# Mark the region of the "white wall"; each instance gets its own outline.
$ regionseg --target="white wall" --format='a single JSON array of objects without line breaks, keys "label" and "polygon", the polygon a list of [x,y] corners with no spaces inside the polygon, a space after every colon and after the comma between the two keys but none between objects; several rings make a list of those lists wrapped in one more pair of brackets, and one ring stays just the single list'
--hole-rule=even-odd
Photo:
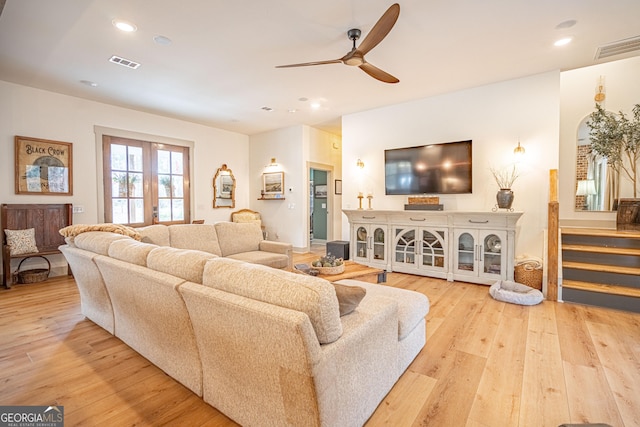
[{"label": "white wall", "polygon": [[[602,212],[574,211],[576,161],[577,134],[579,123],[595,110],[595,95],[600,76],[605,76],[605,84],[606,96],[603,106],[607,110],[615,112],[622,111],[629,117],[634,105],[640,103],[640,56],[627,59],[564,72],[561,75],[560,143],[560,163],[562,167],[559,171],[559,177],[562,184],[559,194],[560,200],[567,203],[560,203],[560,216],[565,224],[578,225],[585,221],[592,225],[615,227],[616,212]],[[621,179],[621,183],[628,185],[628,181]],[[625,197],[633,197],[628,192]]]},{"label": "white wall", "polygon": [[[515,197],[513,208],[524,213],[518,225],[518,239],[516,255],[525,253],[543,257],[543,232],[547,225],[547,213],[549,181],[549,169],[558,169],[559,99],[560,73],[556,71],[377,109],[343,117],[343,208],[358,208],[357,193],[373,191],[373,209],[403,210],[407,196],[385,196],[384,181],[384,149],[473,139],[473,195],[440,195],[445,210],[490,212],[496,203],[495,196],[498,188],[490,172],[490,166],[501,167],[513,163],[513,151],[519,139],[527,154],[519,165],[521,175],[513,186]],[[342,237],[348,239],[348,223],[344,218]],[[357,158],[364,160],[365,168],[361,170],[356,167]]]},{"label": "white wall", "polygon": [[[270,239],[292,243],[296,250],[305,250],[309,243],[309,235],[308,166],[309,162],[333,167],[334,173],[333,179],[340,177],[340,137],[305,125],[301,125],[250,136],[250,168],[252,187],[251,186],[250,208],[260,212]],[[272,158],[277,158],[278,169],[285,172],[285,200],[258,200],[262,186],[262,174]],[[335,196],[332,200],[334,222],[332,239],[338,238],[341,228],[340,196]]]},{"label": "white wall", "polygon": [[[248,136],[196,124],[54,93],[0,81],[0,203],[71,203],[85,207],[83,214],[74,214],[73,223],[90,223],[103,222],[104,218],[99,215],[97,195],[101,177],[96,174],[96,156],[102,156],[96,150],[95,125],[192,142],[192,218],[204,219],[209,223],[230,219],[230,209],[212,209],[213,194],[212,181],[218,167],[224,162],[232,169],[237,181],[237,204],[246,206],[248,202],[249,170],[247,162],[249,145]],[[73,196],[62,196],[16,195],[14,191],[14,135],[34,137],[73,143]]]}]

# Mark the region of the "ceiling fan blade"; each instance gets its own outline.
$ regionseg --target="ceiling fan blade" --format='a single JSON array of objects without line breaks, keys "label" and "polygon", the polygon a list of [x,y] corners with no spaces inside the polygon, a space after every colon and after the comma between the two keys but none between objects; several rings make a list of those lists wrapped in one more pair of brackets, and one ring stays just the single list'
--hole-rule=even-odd
[{"label": "ceiling fan blade", "polygon": [[365,62],[358,67],[361,69],[372,77],[383,82],[388,83],[398,83],[399,79],[380,69],[376,67],[369,63]]},{"label": "ceiling fan blade", "polygon": [[302,63],[283,65],[277,66],[274,68],[285,68],[298,67],[309,66],[322,65],[327,64],[342,63],[342,59],[337,59],[333,60],[322,61],[310,62]]},{"label": "ceiling fan blade", "polygon": [[392,29],[399,16],[400,8],[399,4],[395,3],[387,9],[387,10],[377,22],[365,38],[359,45],[358,49],[364,55],[380,43]]}]

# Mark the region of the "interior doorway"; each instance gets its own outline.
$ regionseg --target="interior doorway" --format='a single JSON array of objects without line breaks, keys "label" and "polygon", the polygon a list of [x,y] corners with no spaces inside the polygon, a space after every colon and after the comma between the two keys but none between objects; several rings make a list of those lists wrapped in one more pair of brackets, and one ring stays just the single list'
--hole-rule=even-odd
[{"label": "interior doorway", "polygon": [[308,187],[309,213],[309,221],[308,225],[309,237],[309,249],[313,245],[324,245],[332,236],[331,212],[333,191],[330,187],[332,170],[330,166],[324,167],[318,164],[309,167],[309,183]]}]

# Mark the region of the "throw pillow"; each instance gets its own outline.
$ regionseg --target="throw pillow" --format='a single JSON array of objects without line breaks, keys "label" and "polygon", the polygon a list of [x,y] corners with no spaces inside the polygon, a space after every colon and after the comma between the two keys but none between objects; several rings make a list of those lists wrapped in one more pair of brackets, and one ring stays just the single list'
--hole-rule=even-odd
[{"label": "throw pillow", "polygon": [[35,234],[35,228],[29,228],[31,229],[15,230],[4,229],[7,241],[7,244],[10,248],[10,255],[18,255],[32,253],[37,253],[38,249],[36,245]]},{"label": "throw pillow", "polygon": [[366,289],[358,286],[350,286],[333,283],[339,304],[340,316],[343,316],[354,311],[366,294]]}]

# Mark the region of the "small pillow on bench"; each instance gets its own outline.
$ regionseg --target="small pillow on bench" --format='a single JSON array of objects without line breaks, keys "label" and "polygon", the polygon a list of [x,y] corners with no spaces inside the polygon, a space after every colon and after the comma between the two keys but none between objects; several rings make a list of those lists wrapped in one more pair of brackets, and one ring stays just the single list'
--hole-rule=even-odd
[{"label": "small pillow on bench", "polygon": [[30,229],[14,230],[5,229],[4,231],[6,236],[7,244],[10,247],[10,256],[33,253],[37,253],[38,251],[35,238],[35,228],[28,228]]}]

